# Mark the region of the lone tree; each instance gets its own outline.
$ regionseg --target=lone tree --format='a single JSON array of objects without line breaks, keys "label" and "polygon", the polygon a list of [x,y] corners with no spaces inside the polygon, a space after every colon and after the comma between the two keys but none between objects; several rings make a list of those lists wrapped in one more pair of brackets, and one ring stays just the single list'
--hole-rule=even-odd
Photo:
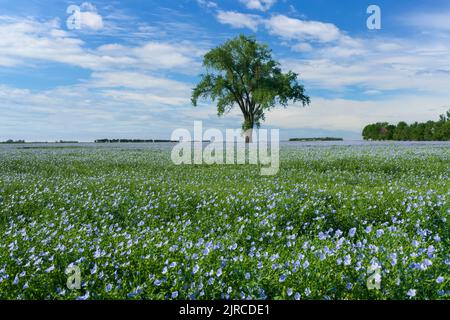
[{"label": "lone tree", "polygon": [[305,93],[304,87],[297,80],[297,74],[291,71],[285,73],[281,72],[280,64],[272,59],[271,51],[267,45],[258,43],[254,37],[241,35],[209,51],[204,57],[203,64],[207,72],[203,74],[200,82],[193,90],[191,102],[196,107],[199,98],[210,99],[217,102],[218,117],[228,113],[234,106],[238,105],[244,117],[242,128],[245,133],[246,142],[252,142],[251,132],[255,125],[259,128],[261,121],[265,121],[265,112],[278,106],[287,107],[289,102],[301,102],[303,106],[310,104],[310,99]]}]

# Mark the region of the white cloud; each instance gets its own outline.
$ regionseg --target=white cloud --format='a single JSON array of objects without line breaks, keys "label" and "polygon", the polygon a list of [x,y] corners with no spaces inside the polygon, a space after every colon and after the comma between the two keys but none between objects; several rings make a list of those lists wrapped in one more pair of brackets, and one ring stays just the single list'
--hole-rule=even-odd
[{"label": "white cloud", "polygon": [[22,64],[29,64],[39,60],[63,63],[93,70],[102,70],[110,68],[137,68],[146,70],[175,69],[181,72],[192,72],[199,67],[198,58],[204,53],[199,47],[185,42],[178,43],[156,42],[152,41],[133,46],[128,46],[113,44],[104,45],[94,49],[87,49],[83,41],[75,37],[70,33],[61,29],[59,21],[55,20],[40,22],[33,19],[19,19],[0,16],[0,58],[0,66],[10,67]]},{"label": "white cloud", "polygon": [[83,2],[80,7],[82,9],[88,11],[97,11],[95,6],[92,3],[88,2]]},{"label": "white cloud", "polygon": [[190,85],[186,83],[142,73],[138,72],[122,71],[108,71],[106,72],[94,72],[91,76],[91,78],[88,83],[89,87],[107,88],[110,87],[123,87],[135,89],[154,89],[163,90],[174,95],[178,93],[189,94],[191,89]]},{"label": "white cloud", "polygon": [[382,93],[381,91],[377,90],[368,90],[364,91],[364,94],[369,95],[378,95]]},{"label": "white cloud", "polygon": [[32,19],[21,20],[8,17],[0,17],[0,34],[3,34],[0,38],[0,63],[3,62],[3,66],[12,66],[23,63],[29,59],[47,60],[75,65],[79,65],[88,62],[92,56],[82,49],[83,41],[72,37],[66,32],[59,28],[59,22],[55,20],[44,22],[38,22]]},{"label": "white cloud", "polygon": [[224,24],[228,24],[234,28],[247,28],[255,32],[256,32],[261,21],[261,19],[258,15],[245,14],[233,11],[223,11],[219,10],[217,15],[217,19],[220,23]]},{"label": "white cloud", "polygon": [[180,115],[180,111],[189,107],[190,88],[188,84],[160,77],[138,73],[120,72],[95,72],[92,78],[77,85],[62,86],[46,90],[36,90],[20,89],[0,84],[1,115],[0,120],[0,140],[14,138],[46,140],[59,139],[79,139],[92,140],[96,138],[107,137],[158,138],[167,138],[169,134],[167,130],[178,123],[172,119]]},{"label": "white cloud", "polygon": [[298,106],[290,106],[287,108],[274,109],[267,114],[267,120],[265,124],[285,129],[302,128],[311,128],[309,129],[321,128],[325,130],[339,130],[352,131],[359,134],[365,125],[376,122],[384,122],[397,123],[400,121],[406,121],[410,123],[416,121],[425,121],[433,119],[438,119],[439,114],[443,114],[448,108],[449,100],[443,97],[432,98],[419,96],[408,96],[388,100],[372,101],[361,101],[346,99],[326,99],[318,97],[312,97],[312,102],[310,106],[305,108]]},{"label": "white cloud", "polygon": [[[120,102],[127,102],[133,106],[137,105],[146,106],[153,108],[160,106],[176,106],[185,105],[190,100],[185,97],[178,97],[171,95],[167,96],[163,96],[143,91],[136,91],[114,90],[105,90],[101,92],[103,96],[107,101],[114,100]],[[160,112],[166,111],[168,110],[163,109],[159,109]],[[159,111],[154,109],[153,109],[153,111]]]},{"label": "white cloud", "polygon": [[80,12],[80,16],[81,28],[86,27],[90,29],[97,30],[102,29],[103,27],[103,20],[101,16],[98,14],[99,13],[86,11],[87,12]]},{"label": "white cloud", "polygon": [[292,46],[292,50],[299,52],[309,52],[313,50],[313,48],[309,43],[305,42],[301,43],[299,43]]},{"label": "white cloud", "polygon": [[266,11],[270,9],[276,2],[276,0],[240,0],[240,2],[246,6],[246,8],[254,10]]},{"label": "white cloud", "polygon": [[418,12],[402,16],[399,20],[405,25],[410,26],[424,30],[437,30],[446,32],[450,31],[450,11],[443,11],[437,12]]},{"label": "white cloud", "polygon": [[132,103],[138,103],[142,106],[148,106],[150,109],[158,106],[184,106],[190,103],[190,97],[192,86],[187,83],[176,81],[159,76],[155,76],[138,72],[120,71],[109,71],[107,72],[97,72],[93,73],[91,79],[84,83],[83,86],[90,89],[98,89],[97,92],[104,96],[105,99],[112,99],[123,102]]},{"label": "white cloud", "polygon": [[202,7],[211,8],[216,8],[218,7],[217,3],[213,1],[203,0],[197,0],[198,5]]},{"label": "white cloud", "polygon": [[264,22],[269,32],[282,38],[303,41],[307,40],[312,41],[328,42],[336,40],[341,36],[339,29],[334,24],[315,21],[309,21],[292,18],[282,15],[276,15]]},{"label": "white cloud", "polygon": [[78,86],[71,86],[39,92],[33,92],[29,90],[17,89],[0,85],[0,96],[2,100],[0,123],[0,139],[8,139],[6,138],[33,140],[46,140],[50,141],[62,139],[69,140],[75,139],[83,141],[87,141],[104,137],[128,137],[132,138],[139,137],[162,137],[157,133],[170,123],[162,119],[155,120],[152,109],[148,105],[142,106],[138,104],[131,105],[129,101],[119,101],[112,99],[106,99],[106,96]]},{"label": "white cloud", "polygon": [[450,45],[432,39],[424,40],[401,40],[390,38],[376,38],[372,39],[353,39],[349,43],[341,40],[327,46],[317,47],[306,53],[302,59],[290,58],[282,59],[282,64],[285,69],[290,69],[300,74],[307,86],[316,88],[340,91],[355,87],[360,89],[364,92],[376,90],[382,92],[410,90],[424,94],[437,95],[445,94],[448,90],[448,83],[450,83]]},{"label": "white cloud", "polygon": [[315,21],[302,20],[288,17],[284,15],[275,15],[268,19],[263,19],[260,15],[246,14],[234,11],[223,11],[219,10],[217,16],[218,22],[230,25],[235,28],[247,28],[253,31],[257,31],[259,25],[263,24],[268,29],[269,33],[284,39],[300,41],[304,42],[307,41],[330,42],[338,40],[344,36],[334,24]]},{"label": "white cloud", "polygon": [[185,43],[174,44],[165,42],[157,42],[151,41],[140,46],[132,47],[115,44],[104,45],[97,48],[97,54],[101,56],[111,57],[113,59],[118,58],[129,59],[128,67],[130,64],[140,68],[145,68],[154,70],[161,69],[170,69],[187,70],[199,65],[195,60],[202,55],[203,51],[197,47],[193,45]]}]

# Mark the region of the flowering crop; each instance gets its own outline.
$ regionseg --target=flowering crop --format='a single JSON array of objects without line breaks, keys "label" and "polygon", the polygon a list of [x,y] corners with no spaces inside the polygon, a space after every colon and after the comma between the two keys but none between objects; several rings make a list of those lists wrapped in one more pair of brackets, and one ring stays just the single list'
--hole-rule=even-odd
[{"label": "flowering crop", "polygon": [[[170,159],[170,149],[163,145],[97,146],[85,145],[67,148],[47,147],[24,148],[0,146],[0,299],[334,299],[448,299],[450,295],[450,149],[448,143],[407,145],[391,144],[284,146],[280,154],[280,170],[276,176],[260,176],[258,167],[253,165],[173,165]],[[81,284],[79,289],[68,289],[66,268],[74,266],[80,269]],[[370,289],[367,284],[370,279],[379,283],[379,289]]]}]

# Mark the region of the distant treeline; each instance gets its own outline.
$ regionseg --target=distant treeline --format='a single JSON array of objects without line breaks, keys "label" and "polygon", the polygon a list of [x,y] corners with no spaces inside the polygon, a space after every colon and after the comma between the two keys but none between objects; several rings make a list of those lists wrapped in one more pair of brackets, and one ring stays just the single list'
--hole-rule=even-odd
[{"label": "distant treeline", "polygon": [[[6,144],[10,144],[27,143],[33,143],[37,144],[38,143],[43,144],[50,143],[46,141],[39,141],[27,142],[24,140],[16,140],[8,139],[8,140],[0,142],[1,143]],[[55,143],[72,143],[70,144],[76,143],[80,143],[77,141],[72,141],[58,140],[60,141],[55,141]]]},{"label": "distant treeline", "polygon": [[68,140],[69,141],[64,140],[61,140],[56,142],[57,143],[64,143],[68,144],[71,143],[69,144],[79,143],[78,141],[72,140],[74,141]]},{"label": "distant treeline", "polygon": [[25,140],[14,140],[11,139],[1,142],[0,143],[7,144],[25,143]]},{"label": "distant treeline", "polygon": [[329,137],[320,137],[316,138],[292,138],[288,140],[291,141],[299,141],[303,142],[318,141],[343,141],[343,138]]},{"label": "distant treeline", "polygon": [[422,123],[416,122],[412,124],[408,124],[402,121],[395,125],[384,122],[367,125],[363,130],[362,135],[365,140],[386,140],[409,141],[450,141],[450,109],[445,115],[441,115],[439,121],[429,121]]},{"label": "distant treeline", "polygon": [[141,139],[99,139],[95,140],[95,143],[153,143],[172,142],[179,142],[177,141],[168,140],[154,139],[147,139],[149,140]]}]

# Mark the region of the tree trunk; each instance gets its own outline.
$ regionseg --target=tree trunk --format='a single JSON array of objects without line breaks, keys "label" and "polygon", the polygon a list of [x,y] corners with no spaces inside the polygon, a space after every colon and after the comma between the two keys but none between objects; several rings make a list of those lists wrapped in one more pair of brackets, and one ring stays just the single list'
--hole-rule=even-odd
[{"label": "tree trunk", "polygon": [[252,143],[253,141],[253,137],[252,137],[254,125],[253,117],[251,115],[247,115],[243,118],[245,118],[243,126],[243,132],[245,139],[245,143]]},{"label": "tree trunk", "polygon": [[247,129],[244,133],[245,139],[245,143],[252,143],[253,141],[252,132],[253,134],[253,129]]}]

